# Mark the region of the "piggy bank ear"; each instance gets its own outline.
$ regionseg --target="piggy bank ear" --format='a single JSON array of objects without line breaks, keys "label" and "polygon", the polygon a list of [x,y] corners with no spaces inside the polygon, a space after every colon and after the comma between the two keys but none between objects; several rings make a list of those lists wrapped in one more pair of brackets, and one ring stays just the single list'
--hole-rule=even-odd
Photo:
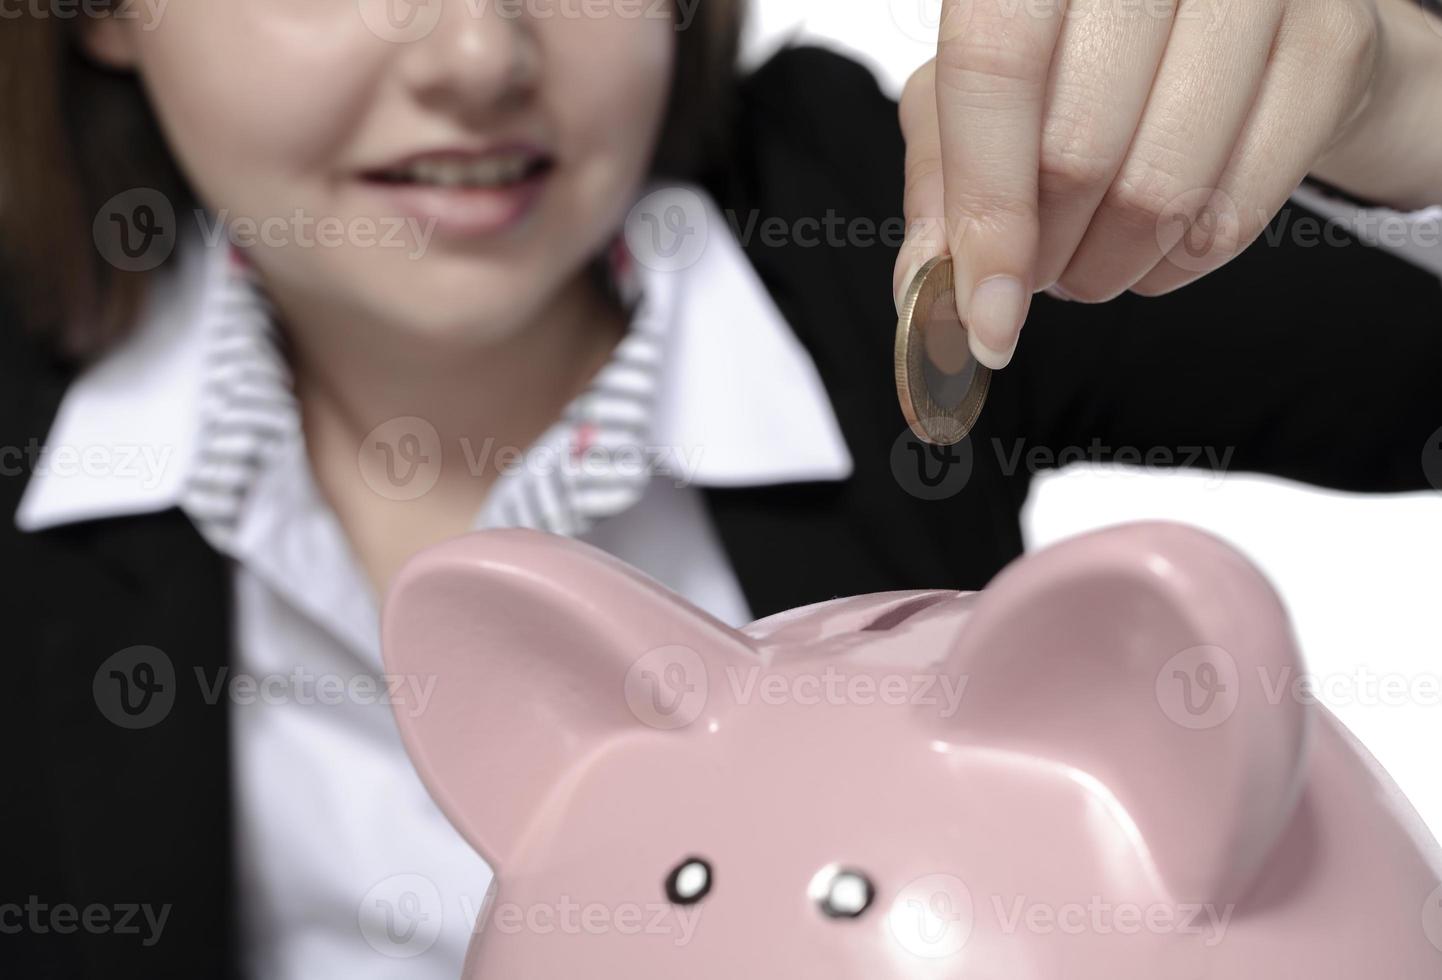
[{"label": "piggy bank ear", "polygon": [[1290,625],[1277,596],[1256,568],[1230,547],[1200,531],[1163,523],[1143,523],[1094,532],[1024,558],[1005,569],[980,596],[945,669],[967,678],[965,700],[954,718],[935,722],[948,727],[947,740],[1008,748],[1079,769],[1104,786],[1133,820],[1154,873],[1177,901],[1233,902],[1249,886],[1291,816],[1301,783],[1310,714],[1299,700],[1273,695],[1301,670]]},{"label": "piggy bank ear", "polygon": [[619,735],[703,726],[715,712],[705,691],[720,688],[719,673],[728,663],[757,656],[744,637],[600,550],[568,539],[521,529],[473,533],[422,551],[402,569],[387,596],[382,619],[382,647],[395,698],[394,710],[405,744],[424,782],[447,816],[494,867],[505,867],[520,839],[539,816],[545,800],[585,758]]}]

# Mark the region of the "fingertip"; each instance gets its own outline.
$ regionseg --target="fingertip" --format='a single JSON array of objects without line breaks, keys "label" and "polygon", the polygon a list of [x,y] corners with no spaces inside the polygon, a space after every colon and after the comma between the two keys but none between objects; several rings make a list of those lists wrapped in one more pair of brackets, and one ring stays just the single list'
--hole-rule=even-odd
[{"label": "fingertip", "polygon": [[1010,360],[1030,305],[1031,292],[1017,277],[1003,274],[985,278],[974,287],[964,309],[958,296],[959,315],[966,327],[974,356],[985,365],[994,369],[1004,367]]},{"label": "fingertip", "polygon": [[1009,364],[1013,357],[1019,336],[1013,339],[1009,347],[1003,351],[994,350],[981,341],[976,333],[968,333],[969,348],[974,359],[984,366],[992,370],[1001,370]]}]

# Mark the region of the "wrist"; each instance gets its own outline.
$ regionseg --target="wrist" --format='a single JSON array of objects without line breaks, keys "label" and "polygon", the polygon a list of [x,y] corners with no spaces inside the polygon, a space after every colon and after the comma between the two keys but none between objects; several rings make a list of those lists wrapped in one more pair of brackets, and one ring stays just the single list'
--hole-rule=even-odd
[{"label": "wrist", "polygon": [[1442,19],[1422,9],[1414,0],[1377,0],[1381,43],[1372,85],[1362,109],[1343,129],[1339,137],[1311,169],[1312,176],[1361,197],[1404,211],[1442,203],[1442,102],[1435,97],[1442,88]]}]

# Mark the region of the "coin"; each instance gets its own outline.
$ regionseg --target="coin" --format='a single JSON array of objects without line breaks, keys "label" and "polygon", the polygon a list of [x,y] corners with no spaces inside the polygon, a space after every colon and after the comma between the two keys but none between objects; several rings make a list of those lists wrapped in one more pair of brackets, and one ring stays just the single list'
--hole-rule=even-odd
[{"label": "coin", "polygon": [[953,266],[950,256],[939,256],[924,264],[910,284],[900,310],[895,342],[894,365],[898,396],[903,413],[912,431],[927,443],[949,446],[963,440],[974,426],[985,402],[991,379],[990,369],[976,361],[969,351],[967,333],[956,312]]}]

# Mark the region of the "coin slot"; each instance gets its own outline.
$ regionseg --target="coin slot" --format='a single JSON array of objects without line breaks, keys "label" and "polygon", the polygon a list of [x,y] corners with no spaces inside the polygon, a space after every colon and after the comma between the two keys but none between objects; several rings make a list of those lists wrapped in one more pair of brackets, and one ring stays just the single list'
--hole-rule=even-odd
[{"label": "coin slot", "polygon": [[861,628],[861,631],[883,631],[892,629],[913,616],[930,607],[954,597],[953,592],[940,592],[921,596],[889,609]]}]

